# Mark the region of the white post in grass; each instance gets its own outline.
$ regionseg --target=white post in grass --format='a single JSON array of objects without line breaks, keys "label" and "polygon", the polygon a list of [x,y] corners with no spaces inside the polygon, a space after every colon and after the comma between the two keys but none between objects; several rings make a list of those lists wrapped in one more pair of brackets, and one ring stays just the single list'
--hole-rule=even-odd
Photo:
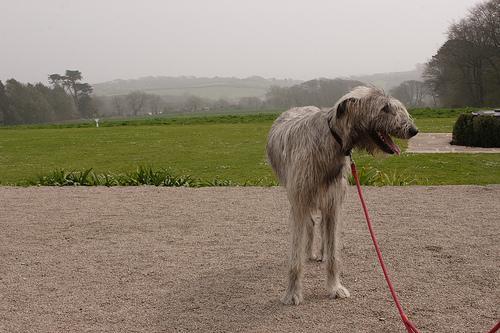
[{"label": "white post in grass", "polygon": [[96,124],[97,129],[99,126],[99,120],[100,119],[96,118],[94,120]]}]

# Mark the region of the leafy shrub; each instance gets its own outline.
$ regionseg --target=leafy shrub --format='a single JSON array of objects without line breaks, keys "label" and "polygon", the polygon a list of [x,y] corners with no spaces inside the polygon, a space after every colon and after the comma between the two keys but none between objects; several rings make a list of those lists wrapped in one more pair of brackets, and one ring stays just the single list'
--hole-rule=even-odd
[{"label": "leafy shrub", "polygon": [[453,135],[452,144],[459,145],[473,145],[471,140],[475,137],[474,136],[472,123],[474,115],[470,114],[461,114],[458,118],[454,125],[453,131]]},{"label": "leafy shrub", "polygon": [[485,115],[479,116],[475,116],[471,114],[461,114],[454,125],[452,144],[456,145],[460,145],[482,147],[500,147],[500,117],[489,116]]},{"label": "leafy shrub", "polygon": [[477,138],[479,146],[484,147],[500,147],[500,117],[488,116],[478,116],[473,118],[473,130]]}]

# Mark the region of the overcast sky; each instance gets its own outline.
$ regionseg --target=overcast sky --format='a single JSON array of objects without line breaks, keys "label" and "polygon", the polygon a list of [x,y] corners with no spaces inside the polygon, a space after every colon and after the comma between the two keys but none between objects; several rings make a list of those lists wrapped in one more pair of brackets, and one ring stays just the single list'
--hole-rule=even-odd
[{"label": "overcast sky", "polygon": [[84,1],[64,0],[0,0],[0,79],[15,78],[24,82],[45,81],[48,73],[62,73],[66,69],[80,69],[87,81],[94,83],[121,78],[132,78],[163,75],[228,76],[244,77],[254,75],[268,77],[306,79],[410,70],[418,63],[426,62],[445,40],[445,33],[450,23],[461,18],[477,0],[254,0],[88,0]]}]

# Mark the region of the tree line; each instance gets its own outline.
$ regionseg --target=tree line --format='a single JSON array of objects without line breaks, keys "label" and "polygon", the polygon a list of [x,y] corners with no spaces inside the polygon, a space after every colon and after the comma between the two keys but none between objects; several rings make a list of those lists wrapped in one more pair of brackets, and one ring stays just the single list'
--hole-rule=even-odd
[{"label": "tree line", "polygon": [[442,105],[449,106],[498,106],[500,102],[500,0],[490,0],[478,4],[471,8],[468,15],[458,22],[452,24],[449,28],[446,41],[428,63],[424,75],[426,84],[431,94],[437,98]]},{"label": "tree line", "polygon": [[[448,31],[447,40],[439,49],[437,53],[426,63],[422,81],[414,80],[405,81],[388,92],[403,102],[409,108],[429,106],[454,107],[474,106],[479,107],[494,107],[500,105],[500,0],[490,0],[478,4],[471,8],[467,16],[458,22],[451,24]],[[266,97],[267,104],[280,107],[285,107],[306,105],[329,106],[333,105],[338,98],[354,86],[364,84],[358,81],[342,80],[323,80],[311,80],[305,83],[287,88],[271,87]]]},{"label": "tree line", "polygon": [[[233,100],[218,99],[212,100],[193,95],[173,96],[160,96],[139,91],[133,91],[125,95],[115,96],[95,96],[91,85],[83,81],[82,73],[77,70],[68,70],[63,74],[52,74],[48,76],[49,84],[24,84],[12,79],[0,83],[0,124],[9,125],[63,121],[81,118],[87,119],[99,116],[131,116],[199,112],[210,110],[284,108],[295,106],[312,105],[323,107],[334,105],[338,98],[356,86],[364,84],[360,81],[339,79],[316,79],[289,87],[272,86],[264,98],[251,96]],[[403,82],[398,86],[390,90],[390,94],[399,99],[409,107],[434,106],[459,107],[468,106],[500,106],[500,0],[490,0],[474,5],[466,17],[450,26],[447,35],[447,40],[425,66],[424,81],[411,80]]]},{"label": "tree line", "polygon": [[471,106],[482,107],[495,107],[500,105],[500,0],[490,0],[478,4],[471,8],[467,16],[459,21],[450,25],[447,35],[447,39],[437,52],[425,66],[424,81],[405,81],[390,91],[391,95],[399,99],[409,107],[434,106],[457,107]]},{"label": "tree line", "polygon": [[336,79],[315,79],[290,87],[282,87],[274,86],[270,88],[266,95],[266,103],[272,107],[285,108],[296,106],[314,105],[320,107],[333,106],[340,97],[355,87],[363,84],[362,82],[354,80]]},{"label": "tree line", "polygon": [[14,79],[9,79],[4,83],[0,80],[0,124],[9,125],[39,123],[62,121],[81,118],[89,118],[95,116],[97,112],[93,100],[91,96],[92,88],[89,84],[81,82],[82,78],[81,72],[77,71],[67,70],[64,75],[56,74],[49,75],[50,86],[41,83],[31,84],[23,84]]},{"label": "tree line", "polygon": [[95,98],[101,113],[110,116],[121,116],[154,115],[168,113],[185,113],[209,111],[238,110],[279,109],[303,105],[332,106],[344,94],[353,88],[363,84],[361,81],[338,79],[316,79],[290,87],[272,86],[263,98],[251,96],[239,98],[238,100],[229,100],[223,99],[213,100],[191,95],[177,96],[160,96],[139,91],[133,91],[126,95],[107,97],[101,96]]},{"label": "tree line", "polygon": [[193,95],[169,96],[163,96],[146,93],[142,91],[133,91],[125,95],[109,96],[94,96],[95,103],[99,111],[99,115],[110,117],[122,117],[146,115],[176,114],[181,113],[195,113],[209,111],[242,110],[257,110],[271,107],[263,99],[253,96],[240,98],[236,100],[232,100],[220,98],[216,100],[201,97]]}]

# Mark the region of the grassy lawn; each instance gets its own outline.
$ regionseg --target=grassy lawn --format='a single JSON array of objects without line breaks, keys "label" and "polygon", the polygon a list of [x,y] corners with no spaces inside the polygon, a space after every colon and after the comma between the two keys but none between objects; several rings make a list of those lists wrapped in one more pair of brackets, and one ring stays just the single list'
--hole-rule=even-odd
[{"label": "grassy lawn", "polygon": [[357,165],[368,165],[389,174],[395,172],[416,180],[414,184],[427,185],[471,184],[500,184],[500,175],[498,171],[500,168],[500,154],[444,154],[404,154],[399,157],[392,156],[385,158],[374,158],[361,153],[359,157],[354,157]]},{"label": "grassy lawn", "polygon": [[[39,126],[35,128],[25,127],[0,129],[0,183],[5,184],[17,183],[60,168],[71,170],[93,169],[98,172],[124,173],[134,170],[140,165],[171,169],[177,174],[187,174],[204,179],[220,178],[242,183],[246,181],[273,180],[274,176],[266,163],[264,150],[267,133],[276,114],[182,118],[157,121],[145,120],[138,121],[134,126],[121,126],[115,123],[107,127]],[[362,153],[356,153],[355,158],[359,166],[371,166],[390,174],[395,172],[409,177],[419,184],[477,184],[500,183],[500,154],[404,154],[400,157],[375,158]],[[438,118],[415,116],[418,127],[424,132],[451,132],[455,117]]]},{"label": "grassy lawn", "polygon": [[265,164],[264,146],[269,123],[249,123],[247,124],[220,124],[149,126],[129,126],[102,128],[25,129],[13,129],[0,131],[0,180],[4,183],[15,182],[60,168],[71,169],[79,169],[92,168],[96,171],[124,172],[133,170],[139,165],[158,167],[169,167],[179,173],[188,174],[201,178],[211,178],[218,177],[241,181],[271,176],[271,172]]},{"label": "grassy lawn", "polygon": [[417,126],[421,132],[436,133],[451,133],[453,130],[453,126],[455,122],[456,118],[415,118],[414,120]]}]

